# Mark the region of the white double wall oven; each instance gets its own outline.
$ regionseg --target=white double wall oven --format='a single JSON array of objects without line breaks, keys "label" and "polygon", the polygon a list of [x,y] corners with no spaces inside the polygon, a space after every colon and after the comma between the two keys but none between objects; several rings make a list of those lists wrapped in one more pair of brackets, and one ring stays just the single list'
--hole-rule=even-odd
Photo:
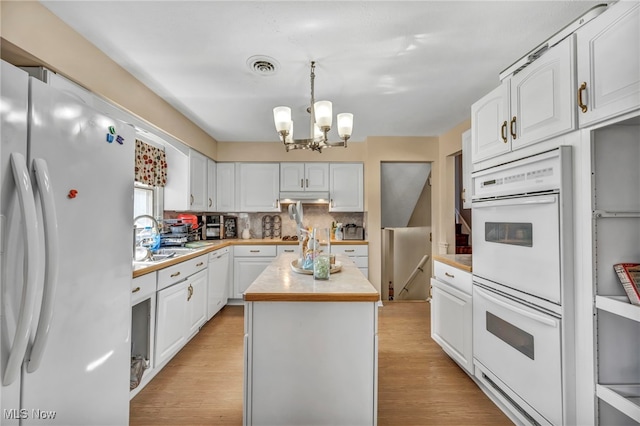
[{"label": "white double wall oven", "polygon": [[574,413],[567,409],[575,393],[572,383],[573,325],[572,234],[571,147],[563,147],[476,172],[472,174],[473,196],[473,236],[474,246],[473,269],[473,340],[475,375],[497,399],[510,407],[515,416],[525,423],[538,424],[573,424]]}]

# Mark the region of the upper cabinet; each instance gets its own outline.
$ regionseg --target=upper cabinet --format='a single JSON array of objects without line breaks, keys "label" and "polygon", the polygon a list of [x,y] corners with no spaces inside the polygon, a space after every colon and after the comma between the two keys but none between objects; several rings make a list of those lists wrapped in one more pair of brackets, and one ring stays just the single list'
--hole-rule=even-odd
[{"label": "upper cabinet", "polygon": [[235,163],[216,163],[216,182],[215,184],[216,210],[220,212],[233,212],[237,211],[236,204]]},{"label": "upper cabinet", "polygon": [[190,149],[189,156],[189,167],[190,185],[189,206],[188,210],[197,211],[204,211],[207,207],[207,157],[194,150]]},{"label": "upper cabinet", "polygon": [[472,208],[471,202],[472,192],[472,184],[471,173],[472,169],[471,164],[471,130],[467,130],[462,135],[462,195],[461,193],[462,198],[463,208],[468,209]]},{"label": "upper cabinet", "polygon": [[574,36],[570,36],[565,39],[544,53],[536,60],[516,74],[504,80],[500,86],[472,105],[472,162],[476,163],[568,132],[575,128],[575,108],[573,104],[573,93],[575,69]]},{"label": "upper cabinet", "polygon": [[281,212],[279,199],[280,185],[280,167],[279,163],[236,163],[236,192],[238,199],[238,211],[245,212]]},{"label": "upper cabinet", "polygon": [[216,162],[207,157],[207,190],[206,207],[206,211],[211,212],[217,211],[216,194],[217,171]]},{"label": "upper cabinet", "polygon": [[303,191],[329,191],[329,163],[280,163],[280,191],[286,192]]},{"label": "upper cabinet", "polygon": [[364,184],[363,163],[330,163],[329,167],[330,183],[330,197],[329,212],[364,212]]},{"label": "upper cabinet", "polygon": [[583,127],[640,108],[640,2],[618,2],[610,7],[599,17],[577,31],[577,99],[579,110],[579,126]]}]

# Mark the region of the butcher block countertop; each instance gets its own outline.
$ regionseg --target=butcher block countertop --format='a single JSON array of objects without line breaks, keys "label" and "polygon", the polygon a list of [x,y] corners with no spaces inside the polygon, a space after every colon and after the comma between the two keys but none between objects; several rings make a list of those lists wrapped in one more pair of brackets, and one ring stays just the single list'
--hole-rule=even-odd
[{"label": "butcher block countertop", "polygon": [[438,261],[443,263],[468,272],[472,272],[472,254],[444,254],[442,255],[434,255],[434,260]]},{"label": "butcher block countertop", "polygon": [[291,262],[297,259],[297,254],[286,253],[279,256],[267,267],[249,287],[244,294],[244,301],[284,301],[303,302],[307,301],[316,302],[377,302],[379,298],[379,293],[365,277],[357,267],[348,257],[341,255],[336,255],[336,261],[342,264],[341,272],[331,274],[329,280],[314,280],[313,276],[294,272],[291,267]]},{"label": "butcher block countertop", "polygon": [[[135,262],[133,268],[133,278],[134,278],[172,266],[185,261],[222,248],[237,245],[288,245],[297,246],[300,242],[291,240],[284,241],[280,239],[225,239],[221,240],[216,240],[198,241],[188,244],[193,244],[200,247],[191,247],[195,250],[187,254],[183,254],[160,262],[153,262],[147,263],[139,262]],[[368,241],[364,240],[331,240],[331,245],[368,245]],[[169,251],[172,247],[164,247]]]}]

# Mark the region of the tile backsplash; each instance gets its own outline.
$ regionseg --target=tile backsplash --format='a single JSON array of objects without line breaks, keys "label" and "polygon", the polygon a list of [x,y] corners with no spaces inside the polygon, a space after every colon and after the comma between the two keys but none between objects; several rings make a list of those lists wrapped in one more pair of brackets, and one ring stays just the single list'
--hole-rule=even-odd
[{"label": "tile backsplash", "polygon": [[[333,222],[345,224],[354,224],[358,226],[364,226],[366,231],[366,213],[359,212],[345,213],[328,211],[328,205],[320,205],[310,204],[308,205],[303,205],[303,225],[306,227],[330,228]],[[251,238],[263,238],[262,231],[262,220],[264,216],[274,216],[279,215],[281,220],[281,236],[293,236],[297,234],[296,226],[296,222],[288,217],[287,205],[283,205],[281,213],[227,213],[230,215],[238,217],[238,227],[240,233],[247,225],[250,230]],[[178,213],[170,211],[165,211],[164,218],[168,219],[177,217]],[[202,213],[193,213],[201,217]]]}]

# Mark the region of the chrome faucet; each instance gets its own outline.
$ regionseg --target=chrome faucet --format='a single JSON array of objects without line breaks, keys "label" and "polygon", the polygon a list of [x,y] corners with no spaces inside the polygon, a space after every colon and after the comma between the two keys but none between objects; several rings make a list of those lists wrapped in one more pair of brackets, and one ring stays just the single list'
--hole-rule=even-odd
[{"label": "chrome faucet", "polygon": [[153,228],[158,235],[159,233],[159,225],[157,221],[153,216],[144,214],[145,215],[140,215],[134,218],[133,225],[133,250],[134,260],[145,260],[151,257],[151,250],[145,246],[146,251],[146,255],[142,259],[138,259],[136,255],[136,248],[141,247],[137,237],[137,230],[140,229],[136,227],[136,222],[141,219],[147,219],[151,220],[153,225],[152,230]]}]

